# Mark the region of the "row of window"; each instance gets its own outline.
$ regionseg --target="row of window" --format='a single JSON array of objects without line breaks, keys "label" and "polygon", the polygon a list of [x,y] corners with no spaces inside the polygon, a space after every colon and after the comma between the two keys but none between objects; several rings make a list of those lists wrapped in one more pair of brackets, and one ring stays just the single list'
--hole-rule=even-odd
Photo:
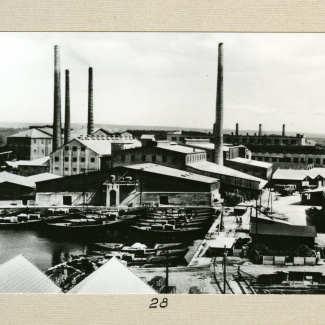
[{"label": "row of window", "polygon": [[[45,140],[43,139],[41,139],[41,144],[44,144],[45,142]],[[48,144],[51,144],[51,139],[48,139]],[[34,139],[34,144],[38,143],[37,142],[37,139]]]},{"label": "row of window", "polygon": [[[60,160],[60,158],[58,157],[54,157],[55,162],[59,162]],[[64,161],[67,162],[69,162],[69,157],[64,157]],[[75,157],[73,157],[72,160],[72,162],[77,162],[77,158]],[[83,157],[81,157],[80,160],[81,162],[85,162],[85,158]],[[95,158],[90,158],[90,162],[95,162]]]},{"label": "row of window", "polygon": [[319,164],[325,164],[325,159],[315,158],[307,158],[307,159],[303,157],[292,157],[294,158],[288,157],[281,158],[275,157],[258,157],[252,156],[252,159],[255,160],[269,162],[285,162],[292,163],[290,162],[297,163],[298,163]]},{"label": "row of window", "polygon": [[[72,151],[77,151],[78,147],[74,146],[72,147]],[[65,146],[65,150],[68,151],[70,147],[69,146]],[[80,147],[81,152],[82,151],[85,151],[85,147]]]},{"label": "row of window", "polygon": [[[297,140],[291,139],[293,140],[289,140],[285,139],[286,140],[274,139],[272,142],[272,139],[266,139],[266,144],[272,145],[270,144],[279,145],[287,145],[292,144],[290,145],[295,145],[297,144]],[[251,144],[264,144],[264,139],[262,138],[257,138],[259,139],[253,138],[242,138],[242,143],[246,144],[250,143]],[[238,143],[240,140],[240,138],[233,138],[235,139],[230,138],[226,138],[225,141],[226,142],[230,143],[233,141]]]},{"label": "row of window", "polygon": [[[72,168],[73,173],[74,172],[77,172],[77,168]],[[59,167],[55,167],[55,171],[59,171]],[[82,173],[85,172],[85,168],[82,168],[81,171]],[[69,171],[69,168],[66,168],[63,170],[68,171]]]},{"label": "row of window", "polygon": [[[157,161],[157,159],[156,155],[146,156],[148,155],[141,155],[141,161],[144,162],[148,161],[155,162]],[[136,155],[131,155],[130,158],[132,162],[135,162],[136,160]],[[121,157],[121,161],[124,162],[126,161],[126,155],[122,154]],[[167,156],[163,155],[162,158],[162,162],[168,163],[167,162]],[[172,160],[173,163],[177,163],[177,157],[173,157]]]}]

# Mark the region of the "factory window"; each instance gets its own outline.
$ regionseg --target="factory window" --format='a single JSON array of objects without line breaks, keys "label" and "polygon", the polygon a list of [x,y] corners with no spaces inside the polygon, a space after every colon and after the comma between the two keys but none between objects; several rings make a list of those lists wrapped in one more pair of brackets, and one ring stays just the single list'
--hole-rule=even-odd
[{"label": "factory window", "polygon": [[34,150],[35,155],[36,154],[36,150]]},{"label": "factory window", "polygon": [[258,161],[262,161],[262,157],[258,157]]},{"label": "factory window", "polygon": [[156,155],[153,155],[152,158],[152,162],[156,162]]},{"label": "factory window", "polygon": [[65,171],[68,171],[68,168],[65,168]]},{"label": "factory window", "polygon": [[73,168],[73,171],[76,172],[77,170],[77,168]]},{"label": "factory window", "polygon": [[291,162],[291,158],[289,157],[285,157],[284,160],[285,162],[289,162],[290,163]]},{"label": "factory window", "polygon": [[85,172],[85,168],[82,168],[81,171],[83,174]]},{"label": "factory window", "polygon": [[91,158],[91,162],[94,163],[95,162],[95,158]]},{"label": "factory window", "polygon": [[185,138],[184,137],[180,137],[180,141],[183,143],[185,143]]},{"label": "factory window", "polygon": [[56,157],[54,158],[57,163],[59,161],[59,157]]},{"label": "factory window", "polygon": [[51,144],[51,139],[49,139],[48,142],[48,144]]},{"label": "factory window", "polygon": [[69,160],[69,157],[65,157],[64,160],[66,162],[70,161]]},{"label": "factory window", "polygon": [[167,158],[164,154],[162,157],[162,162],[167,162]]},{"label": "factory window", "polygon": [[77,162],[77,158],[75,157],[73,158],[72,159],[73,162]]},{"label": "factory window", "polygon": [[299,163],[299,158],[298,157],[294,157],[293,160],[294,163]]},{"label": "factory window", "polygon": [[85,147],[81,147],[81,151],[85,151]]},{"label": "factory window", "polygon": [[41,143],[44,144],[44,139],[43,140],[42,138]]},{"label": "factory window", "polygon": [[177,137],[172,137],[172,141],[177,141]]},{"label": "factory window", "polygon": [[34,139],[34,144],[36,144],[36,139]]},{"label": "factory window", "polygon": [[60,169],[57,167],[55,167],[55,170],[58,171]]},{"label": "factory window", "polygon": [[44,150],[42,150],[42,154],[44,154]]},{"label": "factory window", "polygon": [[277,162],[277,158],[276,157],[272,157],[272,162]]},{"label": "factory window", "polygon": [[291,145],[296,145],[297,143],[297,141],[295,140],[291,140]]},{"label": "factory window", "polygon": [[125,155],[123,153],[121,156],[121,161],[124,162],[125,162]]},{"label": "factory window", "polygon": [[282,140],[282,143],[285,145],[289,144],[288,143],[288,141],[286,140]]},{"label": "factory window", "polygon": [[81,162],[85,162],[85,158],[83,156],[81,159]]},{"label": "factory window", "polygon": [[[251,159],[254,160],[257,158],[254,156],[252,156]],[[209,156],[208,155],[208,157],[209,157]]]},{"label": "factory window", "polygon": [[143,155],[142,154],[141,159],[144,163],[146,161],[146,157],[147,156]]},{"label": "factory window", "polygon": [[75,146],[73,146],[73,151],[77,151],[77,147]]},{"label": "factory window", "polygon": [[308,158],[308,163],[311,164],[313,163],[313,158]]},{"label": "factory window", "polygon": [[269,157],[265,157],[264,160],[264,161],[269,162],[270,160],[270,158]]},{"label": "factory window", "polygon": [[67,146],[65,146],[65,150],[68,151],[69,149],[69,147]]},{"label": "factory window", "polygon": [[135,160],[135,155],[131,155],[131,161],[134,162]]},{"label": "factory window", "polygon": [[301,158],[301,163],[305,163],[306,162],[305,158]]},{"label": "factory window", "polygon": [[320,164],[320,158],[316,158],[316,164]]},{"label": "factory window", "polygon": [[267,144],[271,144],[272,143],[271,139],[267,139],[266,142]]},{"label": "factory window", "polygon": [[279,145],[280,144],[280,140],[279,139],[275,139],[274,142],[275,145]]},{"label": "factory window", "polygon": [[323,159],[323,166],[325,163],[325,159]]}]

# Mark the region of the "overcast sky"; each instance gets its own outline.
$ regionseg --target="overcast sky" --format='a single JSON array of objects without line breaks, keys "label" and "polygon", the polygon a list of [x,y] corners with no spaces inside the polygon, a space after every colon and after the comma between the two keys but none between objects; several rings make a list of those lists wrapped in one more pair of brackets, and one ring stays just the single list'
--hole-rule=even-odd
[{"label": "overcast sky", "polygon": [[87,123],[87,111],[88,66],[92,66],[94,70],[94,123],[167,126],[179,126],[211,129],[214,122],[217,72],[218,42],[224,42],[224,128],[233,128],[238,121],[240,129],[258,129],[258,124],[263,123],[263,130],[281,131],[282,123],[286,124],[287,131],[325,133],[325,34],[265,34],[197,33],[0,33],[0,88],[1,122],[52,123],[53,115],[54,45],[59,44],[61,59],[62,112],[64,117],[64,69],[70,69],[71,91],[71,123]]}]

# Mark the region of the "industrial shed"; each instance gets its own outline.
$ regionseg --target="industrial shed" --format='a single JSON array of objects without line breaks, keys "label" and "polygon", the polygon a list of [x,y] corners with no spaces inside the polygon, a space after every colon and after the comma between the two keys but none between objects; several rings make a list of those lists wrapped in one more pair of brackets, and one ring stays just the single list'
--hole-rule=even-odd
[{"label": "industrial shed", "polygon": [[314,249],[316,235],[316,228],[313,226],[305,226],[291,225],[276,223],[271,224],[267,223],[261,223],[252,223],[250,229],[250,235],[252,238],[253,244],[262,244],[272,249],[279,250],[283,250],[291,247],[297,245],[303,244],[313,249]]}]

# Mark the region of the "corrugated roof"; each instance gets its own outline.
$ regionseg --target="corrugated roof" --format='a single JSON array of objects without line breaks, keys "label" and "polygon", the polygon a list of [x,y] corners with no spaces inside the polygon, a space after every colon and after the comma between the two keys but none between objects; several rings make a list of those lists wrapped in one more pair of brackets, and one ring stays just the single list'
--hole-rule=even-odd
[{"label": "corrugated roof", "polygon": [[38,138],[47,138],[52,139],[52,136],[49,135],[44,132],[41,131],[37,129],[33,128],[28,130],[22,131],[8,137],[19,137]]},{"label": "corrugated roof", "polygon": [[56,175],[51,173],[45,172],[46,173],[42,173],[34,175],[33,175],[26,177],[28,179],[36,183],[37,182],[53,179],[60,178],[62,178],[62,176]]},{"label": "corrugated roof", "polygon": [[34,182],[26,177],[6,172],[0,172],[0,184],[6,182],[33,188],[36,187],[35,182]]},{"label": "corrugated roof", "polygon": [[150,163],[145,163],[141,164],[137,164],[133,165],[125,166],[125,168],[135,169],[138,170],[142,170],[146,172],[156,174],[168,176],[194,181],[211,184],[218,181],[218,179],[214,178],[185,171],[169,167],[154,164]]},{"label": "corrugated roof", "polygon": [[313,226],[290,225],[289,225],[277,223],[272,224],[262,223],[258,223],[257,228],[256,230],[256,223],[252,223],[250,229],[250,234],[255,235],[253,234],[268,235],[282,236],[305,237],[315,237],[317,236],[316,232],[316,228]]},{"label": "corrugated roof", "polygon": [[62,290],[54,283],[42,272],[22,255],[19,255],[5,263],[0,266],[0,293],[62,293]]},{"label": "corrugated roof", "polygon": [[260,189],[264,187],[267,183],[267,181],[250,175],[236,170],[228,167],[218,165],[212,162],[206,161],[199,161],[197,162],[187,163],[188,166],[199,170],[204,172],[209,172],[221,175],[229,176],[237,178],[250,180],[255,181],[260,183],[259,187]]},{"label": "corrugated roof", "polygon": [[87,277],[68,292],[69,293],[101,294],[156,294],[157,292],[151,287],[143,281],[129,269],[120,262],[117,258],[113,257],[107,262]]},{"label": "corrugated roof", "polygon": [[31,160],[27,160],[9,161],[4,162],[9,166],[14,168],[18,168],[18,166],[42,166],[47,163],[48,163],[49,166],[50,156],[45,156],[47,157],[42,157],[37,159]]},{"label": "corrugated roof", "polygon": [[265,168],[270,168],[272,167],[272,163],[264,162],[255,160],[245,159],[247,158],[236,157],[238,158],[229,159],[229,161],[231,161],[235,162],[252,166],[255,166]]}]

